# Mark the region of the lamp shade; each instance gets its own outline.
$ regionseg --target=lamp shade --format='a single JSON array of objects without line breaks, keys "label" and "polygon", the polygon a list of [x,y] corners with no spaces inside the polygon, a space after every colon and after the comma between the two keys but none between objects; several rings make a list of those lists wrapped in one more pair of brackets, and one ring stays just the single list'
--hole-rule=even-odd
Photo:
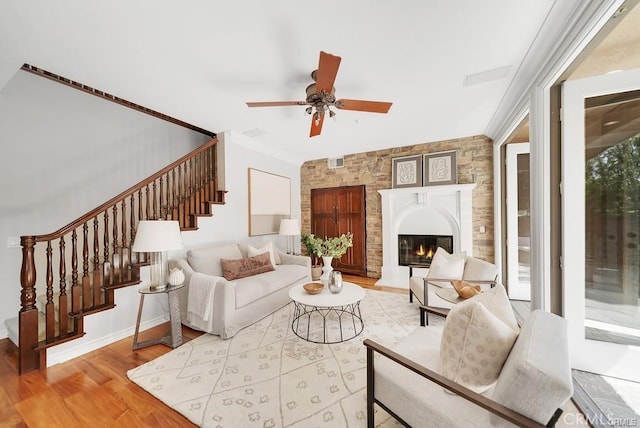
[{"label": "lamp shade", "polygon": [[282,219],[280,225],[279,234],[289,236],[300,235],[300,225],[298,219]]},{"label": "lamp shade", "polygon": [[137,230],[133,246],[131,251],[138,252],[161,252],[182,249],[182,243],[179,222],[175,221],[149,220],[143,220],[138,223]]}]

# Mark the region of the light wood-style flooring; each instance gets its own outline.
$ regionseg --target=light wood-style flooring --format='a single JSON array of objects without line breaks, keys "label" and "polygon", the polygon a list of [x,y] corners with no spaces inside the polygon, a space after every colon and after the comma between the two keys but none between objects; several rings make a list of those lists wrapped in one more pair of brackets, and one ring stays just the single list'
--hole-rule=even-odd
[{"label": "light wood-style flooring", "polygon": [[[104,427],[108,426],[165,427],[195,426],[183,417],[128,380],[126,372],[171,350],[168,346],[156,345],[135,351],[131,350],[132,338],[130,337],[84,355],[73,360],[22,376],[18,376],[16,347],[7,339],[0,340],[0,354],[3,358],[0,362],[0,426],[23,427]],[[141,339],[163,335],[169,323],[141,332]],[[183,327],[183,338],[185,342],[197,337],[202,333]]]},{"label": "light wood-style flooring", "polygon": [[[0,341],[0,427],[7,427],[126,427],[190,427],[194,425],[132,382],[126,377],[126,371],[152,360],[170,351],[169,346],[157,345],[135,351],[131,350],[132,338],[129,337],[67,362],[53,366],[39,372],[18,376],[17,349],[7,338]],[[345,275],[344,280],[357,283],[366,288],[404,293],[408,291],[395,288],[375,286],[375,279]],[[162,335],[168,328],[168,323],[141,333],[141,340]],[[183,326],[183,341],[187,342],[201,335],[201,333]]]}]

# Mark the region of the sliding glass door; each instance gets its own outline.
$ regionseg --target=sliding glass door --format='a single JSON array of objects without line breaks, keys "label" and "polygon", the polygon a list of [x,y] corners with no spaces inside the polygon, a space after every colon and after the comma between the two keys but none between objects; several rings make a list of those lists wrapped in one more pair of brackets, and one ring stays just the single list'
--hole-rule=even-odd
[{"label": "sliding glass door", "polygon": [[640,339],[640,70],[631,70],[567,82],[563,86],[563,114],[562,191],[563,213],[563,286],[564,314],[570,323],[571,350],[574,368],[639,381]]}]

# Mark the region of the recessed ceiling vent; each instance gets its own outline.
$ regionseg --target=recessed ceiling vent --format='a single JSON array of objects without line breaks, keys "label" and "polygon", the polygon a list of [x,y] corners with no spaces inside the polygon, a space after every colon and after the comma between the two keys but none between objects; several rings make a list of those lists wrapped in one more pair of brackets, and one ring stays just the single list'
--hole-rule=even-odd
[{"label": "recessed ceiling vent", "polygon": [[342,157],[338,158],[334,158],[328,159],[328,168],[331,169],[341,168],[344,167],[344,159],[345,158]]},{"label": "recessed ceiling vent", "polygon": [[504,66],[500,67],[473,74],[466,75],[464,78],[463,85],[465,87],[476,85],[493,81],[499,80],[507,77],[511,70],[511,66]]}]

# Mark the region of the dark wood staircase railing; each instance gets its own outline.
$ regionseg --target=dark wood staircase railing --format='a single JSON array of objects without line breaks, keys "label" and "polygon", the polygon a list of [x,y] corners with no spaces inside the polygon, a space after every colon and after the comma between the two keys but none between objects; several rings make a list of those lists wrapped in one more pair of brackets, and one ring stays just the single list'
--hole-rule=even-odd
[{"label": "dark wood staircase railing", "polygon": [[[83,316],[115,307],[114,294],[115,289],[140,283],[140,267],[147,264],[146,254],[130,252],[139,220],[178,220],[182,230],[196,230],[198,216],[212,216],[212,204],[223,204],[226,191],[218,189],[216,154],[217,138],[213,139],[144,180],[52,234],[21,237],[22,254],[20,311],[18,316],[19,328],[19,373],[23,374],[46,367],[46,349],[83,336]],[[36,289],[42,287],[47,291],[38,297]]]}]

